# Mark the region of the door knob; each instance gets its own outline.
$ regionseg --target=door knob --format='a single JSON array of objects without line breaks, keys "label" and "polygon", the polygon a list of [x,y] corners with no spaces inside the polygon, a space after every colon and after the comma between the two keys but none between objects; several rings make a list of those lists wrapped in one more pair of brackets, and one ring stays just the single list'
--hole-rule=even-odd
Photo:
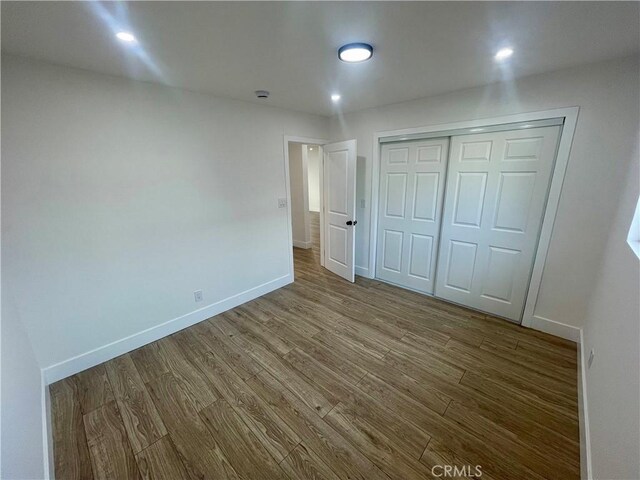
[{"label": "door knob", "polygon": [[357,223],[357,219],[356,221],[352,221],[350,220],[346,222],[346,225],[351,226],[353,225],[354,227]]}]

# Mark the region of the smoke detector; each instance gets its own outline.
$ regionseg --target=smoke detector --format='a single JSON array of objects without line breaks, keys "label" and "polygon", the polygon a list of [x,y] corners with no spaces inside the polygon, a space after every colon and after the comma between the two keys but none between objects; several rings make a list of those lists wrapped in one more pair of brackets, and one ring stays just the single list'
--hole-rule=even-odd
[{"label": "smoke detector", "polygon": [[258,90],[254,92],[258,99],[265,99],[269,97],[270,93],[269,91],[263,90]]}]

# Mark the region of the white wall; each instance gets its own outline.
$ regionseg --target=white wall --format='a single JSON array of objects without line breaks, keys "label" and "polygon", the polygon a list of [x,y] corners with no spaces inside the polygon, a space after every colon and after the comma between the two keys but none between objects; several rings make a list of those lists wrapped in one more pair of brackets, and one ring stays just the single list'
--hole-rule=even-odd
[{"label": "white wall", "polygon": [[[626,175],[637,130],[636,116],[638,105],[636,98],[638,87],[638,57],[632,57],[523,78],[516,81],[465,90],[449,94],[332,117],[330,134],[332,141],[354,138],[358,140],[358,224],[356,232],[356,263],[362,273],[367,273],[369,253],[369,228],[371,188],[371,163],[374,132],[414,127],[579,105],[580,113],[544,273],[535,315],[577,327],[582,325],[607,237],[611,218],[616,208],[616,197],[620,184]],[[361,209],[361,200],[365,200],[365,208]]]},{"label": "white wall", "polygon": [[[509,85],[494,85],[351,114],[331,120],[331,137],[323,118],[2,56],[2,276],[12,281],[13,306],[3,298],[2,357],[2,472],[15,468],[39,478],[42,467],[39,368],[62,362],[288,274],[289,258],[286,209],[277,209],[277,199],[285,196],[282,138],[283,134],[337,139],[358,138],[358,191],[357,264],[367,268],[373,132],[575,105],[581,109],[536,314],[572,325],[584,326],[585,350],[596,348],[596,360],[587,377],[594,470],[597,478],[638,478],[638,400],[637,261],[625,241],[637,191],[637,165],[631,167],[638,133],[638,58],[629,58],[526,78]],[[31,418],[23,430],[7,429],[20,410]],[[20,458],[8,460],[16,441],[29,443]],[[193,290],[204,290],[204,303],[193,303]]]},{"label": "white wall", "polygon": [[310,232],[308,222],[308,201],[307,168],[308,159],[307,156],[307,145],[293,142],[289,142],[288,146],[289,156],[289,168],[291,200],[292,232],[294,246],[301,248],[310,248]]},{"label": "white wall", "polygon": [[7,282],[3,278],[2,291],[1,373],[1,428],[0,478],[8,480],[23,479],[44,479],[44,462],[41,371],[37,363],[31,344],[17,312]]},{"label": "white wall", "polygon": [[309,211],[316,212],[320,212],[320,170],[321,148],[318,146],[309,146],[308,155],[308,187],[309,207]]},{"label": "white wall", "polygon": [[[631,166],[626,169],[627,180],[618,184],[621,194],[611,194],[615,198],[619,198],[617,213],[613,215],[603,259],[595,279],[585,321],[584,332],[583,359],[585,363],[591,349],[595,352],[593,364],[586,372],[586,379],[593,474],[595,479],[640,479],[640,260],[626,243],[627,235],[639,194],[640,168],[639,151],[636,147]],[[636,96],[634,104],[639,105],[640,99]],[[637,130],[639,121],[636,116],[635,124]]]},{"label": "white wall", "polygon": [[[327,118],[194,93],[5,56],[2,61],[2,276],[13,284],[16,311],[24,323],[40,367],[47,367],[136,334],[261,285],[289,278],[289,263],[287,208],[278,209],[278,199],[286,196],[283,134],[327,138]],[[193,291],[203,289],[204,302],[194,303]]]}]

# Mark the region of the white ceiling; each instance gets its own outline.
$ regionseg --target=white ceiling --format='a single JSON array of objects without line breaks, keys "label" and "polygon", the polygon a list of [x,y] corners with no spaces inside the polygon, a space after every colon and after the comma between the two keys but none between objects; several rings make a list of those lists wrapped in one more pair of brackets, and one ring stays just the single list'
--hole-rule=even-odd
[{"label": "white ceiling", "polygon": [[[116,3],[66,2],[2,2],[2,51],[104,73],[157,82],[233,98],[326,115],[389,104],[526,75],[639,52],[639,3],[635,2],[251,2],[144,2]],[[375,48],[373,60],[362,64],[345,64],[337,61],[337,47],[352,41],[370,42]],[[508,44],[516,51],[510,62],[500,69],[493,60],[494,51]],[[116,30],[131,30],[141,42],[138,49],[125,46],[113,37]],[[273,94],[266,102],[255,99],[252,91],[265,88]],[[333,106],[328,96],[336,91],[343,96],[339,106]]]}]

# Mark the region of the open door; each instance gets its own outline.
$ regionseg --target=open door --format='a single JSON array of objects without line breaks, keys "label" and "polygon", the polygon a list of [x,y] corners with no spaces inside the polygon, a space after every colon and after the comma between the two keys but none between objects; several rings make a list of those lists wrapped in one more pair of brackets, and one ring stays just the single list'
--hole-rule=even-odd
[{"label": "open door", "polygon": [[355,271],[355,226],[358,222],[355,218],[356,204],[355,192],[356,188],[356,167],[357,159],[356,140],[349,140],[341,142],[324,145],[323,195],[324,249],[324,267],[349,281],[354,283]]}]

